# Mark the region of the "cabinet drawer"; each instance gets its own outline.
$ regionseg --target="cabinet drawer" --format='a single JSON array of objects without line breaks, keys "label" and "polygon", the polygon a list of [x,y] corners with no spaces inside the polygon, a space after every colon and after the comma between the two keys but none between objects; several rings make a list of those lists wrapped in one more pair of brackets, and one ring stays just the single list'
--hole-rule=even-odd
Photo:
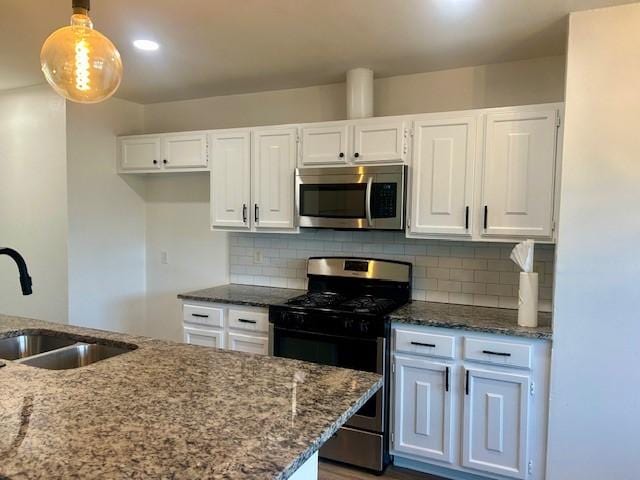
[{"label": "cabinet drawer", "polygon": [[201,346],[225,349],[224,332],[221,330],[206,329],[184,326],[183,329],[185,343]]},{"label": "cabinet drawer", "polygon": [[222,308],[203,306],[199,305],[183,304],[183,318],[186,323],[197,324],[218,327],[224,327],[224,309]]},{"label": "cabinet drawer", "polygon": [[475,361],[513,367],[531,368],[532,349],[531,345],[517,343],[503,342],[470,337],[465,337],[464,344],[464,360]]},{"label": "cabinet drawer", "polygon": [[256,332],[268,332],[268,311],[252,310],[229,309],[229,328],[238,329]]},{"label": "cabinet drawer", "polygon": [[238,351],[263,355],[267,355],[269,350],[269,342],[267,336],[252,335],[248,334],[229,332],[228,335],[228,348],[233,351]]},{"label": "cabinet drawer", "polygon": [[455,340],[453,336],[419,332],[409,330],[395,329],[395,347],[396,351],[436,357],[449,358],[454,359]]}]

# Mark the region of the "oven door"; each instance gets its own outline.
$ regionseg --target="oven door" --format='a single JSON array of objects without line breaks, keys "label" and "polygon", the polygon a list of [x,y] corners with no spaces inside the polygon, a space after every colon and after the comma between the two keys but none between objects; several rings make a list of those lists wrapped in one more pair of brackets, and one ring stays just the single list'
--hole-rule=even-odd
[{"label": "oven door", "polygon": [[[273,355],[321,364],[377,373],[385,376],[385,353],[386,343],[384,338],[362,338],[346,337],[306,331],[294,330],[273,326],[272,341]],[[384,423],[384,394],[385,390],[383,386],[346,424],[351,426],[377,432],[382,432]]]},{"label": "oven door", "polygon": [[389,172],[379,171],[383,167],[354,169],[355,168],[299,169],[296,179],[296,208],[299,227],[347,229],[376,229],[401,230],[404,226],[404,167],[387,167]]}]

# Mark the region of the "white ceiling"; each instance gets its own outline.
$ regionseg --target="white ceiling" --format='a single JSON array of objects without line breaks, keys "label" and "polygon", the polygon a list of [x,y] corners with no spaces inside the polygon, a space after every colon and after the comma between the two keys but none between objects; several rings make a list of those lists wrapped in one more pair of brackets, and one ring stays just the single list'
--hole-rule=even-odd
[{"label": "white ceiling", "polygon": [[[117,96],[144,103],[342,82],[346,69],[358,66],[370,66],[379,77],[562,54],[565,49],[567,12],[632,2],[628,0],[180,0],[93,0],[91,13],[97,29],[112,39],[121,52],[126,75]],[[68,23],[71,0],[0,0],[0,90],[41,83],[43,78],[39,68],[39,52],[41,45],[51,31]],[[159,52],[139,52],[130,45],[135,38],[150,38],[161,43]]]}]

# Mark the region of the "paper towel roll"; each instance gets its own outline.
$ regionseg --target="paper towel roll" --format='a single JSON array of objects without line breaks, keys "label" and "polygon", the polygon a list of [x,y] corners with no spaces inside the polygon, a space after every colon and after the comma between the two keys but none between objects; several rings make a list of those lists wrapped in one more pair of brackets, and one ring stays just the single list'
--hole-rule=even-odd
[{"label": "paper towel roll", "polygon": [[520,272],[519,297],[518,325],[526,327],[537,327],[538,323],[538,273],[534,273]]}]

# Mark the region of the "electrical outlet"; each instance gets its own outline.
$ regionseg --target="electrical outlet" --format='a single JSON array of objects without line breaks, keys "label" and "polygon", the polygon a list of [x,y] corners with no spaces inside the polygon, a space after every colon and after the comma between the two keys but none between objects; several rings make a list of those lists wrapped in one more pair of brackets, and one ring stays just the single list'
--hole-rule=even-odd
[{"label": "electrical outlet", "polygon": [[262,250],[254,250],[254,264],[263,264],[264,259],[263,258],[263,254]]},{"label": "electrical outlet", "polygon": [[161,251],[160,254],[160,260],[161,264],[166,265],[168,265],[168,252],[166,251]]}]

